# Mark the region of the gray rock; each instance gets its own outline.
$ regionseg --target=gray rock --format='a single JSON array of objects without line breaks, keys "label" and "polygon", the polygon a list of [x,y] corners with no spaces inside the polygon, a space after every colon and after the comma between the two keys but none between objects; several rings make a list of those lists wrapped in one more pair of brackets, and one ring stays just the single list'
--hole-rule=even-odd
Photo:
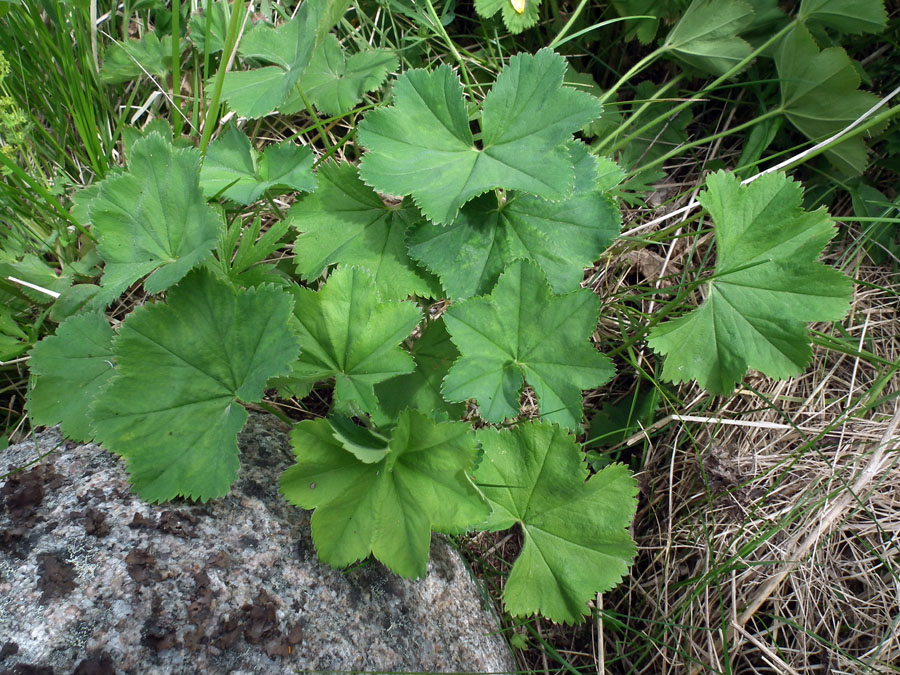
[{"label": "gray rock", "polygon": [[54,429],[0,454],[0,471],[32,463],[0,483],[0,673],[281,673],[311,670],[513,672],[515,664],[465,565],[448,544],[435,536],[426,578],[416,581],[401,579],[373,561],[344,573],[318,563],[309,533],[309,514],[286,503],[277,491],[276,478],[292,461],[286,434],[272,417],[253,416],[241,437],[241,473],[229,496],[203,504],[182,501],[156,506],[143,503],[131,493],[121,461],[97,446],[66,443]]}]

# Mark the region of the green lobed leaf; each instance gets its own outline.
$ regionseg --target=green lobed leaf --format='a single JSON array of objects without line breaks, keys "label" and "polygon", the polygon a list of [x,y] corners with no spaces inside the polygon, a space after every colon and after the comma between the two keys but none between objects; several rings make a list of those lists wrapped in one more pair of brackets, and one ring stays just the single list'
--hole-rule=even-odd
[{"label": "green lobed leaf", "polygon": [[448,331],[462,355],[451,368],[443,384],[442,393],[448,401],[461,402],[473,397],[478,402],[481,416],[488,422],[497,423],[520,413],[519,394],[524,381],[534,389],[542,418],[572,428],[578,427],[582,418],[582,390],[599,386],[613,377],[614,369],[608,358],[596,351],[589,340],[596,327],[599,311],[599,298],[586,288],[563,295],[553,295],[545,276],[533,262],[517,260],[506,269],[489,296],[475,297],[452,305],[443,315]]},{"label": "green lobed leaf", "polygon": [[161,502],[180,496],[203,501],[225,495],[238,474],[237,436],[249,415],[241,404],[259,401],[269,378],[286,373],[298,352],[297,337],[289,330],[292,304],[289,294],[269,286],[237,291],[214,278],[208,271],[195,271],[167,293],[167,302],[141,306],[127,317],[113,343],[117,372],[89,410],[97,440],[109,450],[125,458],[135,492],[149,502]]},{"label": "green lobed leaf", "polygon": [[193,13],[189,21],[190,39],[201,52],[213,54],[220,52],[224,49],[228,23],[231,12],[231,8],[227,0],[206,0],[199,11]]},{"label": "green lobed leaf", "polygon": [[464,298],[489,292],[506,266],[518,258],[535,261],[546,274],[555,293],[562,293],[578,288],[583,277],[583,269],[591,265],[612,242],[618,233],[621,217],[612,200],[597,189],[598,162],[582,143],[572,142],[570,147],[575,166],[575,187],[572,196],[560,202],[553,202],[525,194],[509,193],[504,204],[498,205],[495,195],[484,195],[465,205],[452,225],[444,226],[426,222],[414,228],[409,237],[409,254],[439,276],[449,298]]},{"label": "green lobed leaf", "polygon": [[664,41],[663,46],[682,61],[702,71],[722,75],[750,54],[753,48],[737,35],[752,23],[754,15],[752,7],[742,0],[694,0]]},{"label": "green lobed leaf", "polygon": [[374,412],[378,407],[373,385],[396,376],[412,372],[415,367],[413,360],[399,345],[414,329],[422,317],[420,309],[413,302],[381,302],[374,280],[369,271],[354,267],[341,267],[334,271],[319,292],[299,287],[294,289],[295,306],[294,310],[302,353],[292,367],[291,377],[297,384],[312,383],[332,377],[336,380],[334,396],[336,409],[340,412],[353,412],[351,402],[366,412]]},{"label": "green lobed leaf", "polygon": [[507,529],[519,523],[524,534],[524,545],[507,579],[503,596],[507,611],[515,617],[539,613],[557,623],[578,623],[589,611],[587,604],[597,593],[609,590],[621,581],[637,552],[628,530],[636,510],[637,483],[623,464],[610,465],[589,479],[582,452],[574,436],[557,426],[545,423],[527,422],[505,430],[481,429],[477,433],[484,455],[474,477],[493,508],[487,522],[478,527],[493,531]]},{"label": "green lobed leaf", "polygon": [[[100,73],[100,81],[106,84],[118,84],[131,81],[145,75],[156,78],[164,83],[165,78],[172,69],[172,38],[169,34],[160,39],[154,32],[149,32],[140,39],[131,39],[111,45],[104,54],[103,64]],[[181,45],[179,51],[183,51],[186,45]]]},{"label": "green lobed leaf", "polygon": [[90,202],[90,215],[99,240],[98,250],[105,262],[102,299],[106,304],[144,275],[150,274],[144,281],[144,289],[152,294],[164,290],[184,277],[188,271],[209,257],[223,225],[216,213],[207,205],[199,185],[200,153],[194,149],[175,148],[159,134],[152,133],[135,142],[130,152],[128,171],[103,179],[98,195]]},{"label": "green lobed leaf", "polygon": [[360,181],[353,165],[328,162],[318,168],[319,188],[292,207],[289,214],[292,223],[300,233],[294,248],[297,271],[304,280],[308,281],[320,276],[328,265],[339,263],[366,267],[374,276],[379,294],[386,299],[403,299],[410,296],[437,297],[441,291],[433,278],[411,261],[407,253],[406,234],[411,224],[422,220],[418,210],[410,204],[387,206],[373,190]]},{"label": "green lobed leaf", "polygon": [[545,48],[534,55],[520,54],[512,57],[481,106],[481,149],[475,145],[460,82],[449,67],[442,66],[433,71],[412,70],[399,77],[394,86],[394,105],[369,112],[358,128],[359,141],[368,151],[361,160],[360,175],[365,182],[380,191],[397,195],[411,195],[427,218],[439,223],[453,222],[461,206],[480,194],[495,188],[518,190],[551,199],[564,199],[573,192],[574,170],[567,143],[576,132],[600,114],[600,102],[588,94],[562,86],[566,60]]},{"label": "green lobed leaf", "polygon": [[854,34],[861,33],[879,33],[886,28],[888,18],[883,0],[801,0],[798,18],[804,22],[819,23],[842,32]]},{"label": "green lobed leaf", "polygon": [[501,12],[504,24],[511,33],[516,34],[520,33],[536,24],[539,17],[539,8],[541,0],[475,0],[475,9],[479,16],[487,18]]},{"label": "green lobed leaf", "polygon": [[432,528],[439,531],[462,531],[482,521],[488,514],[488,507],[466,473],[474,468],[477,451],[474,435],[468,424],[460,422],[437,423],[416,410],[406,410],[401,416],[390,440],[385,458],[375,463],[363,463],[334,437],[332,427],[327,420],[303,421],[296,426],[291,437],[297,463],[285,471],[280,480],[281,491],[290,502],[302,508],[316,510],[311,519],[312,533],[319,557],[334,568],[346,566],[371,554],[395,572],[405,577],[420,577],[425,574]]},{"label": "green lobed leaf", "polygon": [[253,203],[268,191],[277,192],[295,191],[308,192],[315,189],[316,181],[312,168],[314,157],[309,147],[297,145],[290,141],[269,145],[260,158],[251,146],[249,138],[235,127],[231,126],[210,145],[200,171],[200,185],[207,198],[220,194],[229,199],[245,205]]},{"label": "green lobed leaf", "polygon": [[46,337],[34,346],[30,354],[29,369],[34,379],[34,385],[28,398],[27,407],[33,424],[51,426],[59,423],[65,436],[73,441],[84,442],[91,440],[92,436],[87,414],[88,408],[102,388],[114,373],[114,357],[111,344],[114,333],[103,315],[92,313],[71,317],[59,326],[54,336]]},{"label": "green lobed leaf", "polygon": [[[783,110],[789,121],[811,141],[821,141],[846,127],[878,102],[878,97],[870,93],[859,91],[859,75],[845,51],[839,47],[826,48],[820,52],[809,32],[802,26],[796,26],[779,44],[775,53],[775,62],[780,80]],[[825,154],[838,168],[851,175],[862,174],[868,163],[865,143],[861,135],[840,142],[826,150]]]},{"label": "green lobed leaf", "polygon": [[[314,53],[300,80],[300,86],[307,97],[319,111],[331,116],[338,116],[351,110],[361,101],[363,94],[378,88],[384,83],[388,73],[397,69],[399,63],[395,53],[387,49],[369,49],[353,54],[347,58],[336,36],[329,34],[323,40]],[[306,107],[298,91],[278,108],[284,114],[292,114]]]},{"label": "green lobed leaf", "polygon": [[347,0],[304,0],[296,14],[292,19],[275,28],[265,24],[258,24],[243,37],[239,46],[241,56],[276,65],[271,65],[247,71],[234,71],[226,73],[221,95],[238,114],[251,118],[258,118],[271,113],[291,95],[301,75],[308,66],[314,50],[341,15],[348,4]]},{"label": "green lobed leaf", "polygon": [[749,367],[775,378],[785,378],[798,374],[812,358],[805,322],[838,320],[847,313],[852,288],[850,278],[816,260],[836,231],[824,208],[810,213],[801,208],[802,188],[782,174],[766,174],[745,187],[731,173],[719,172],[707,178],[707,188],[698,198],[714,221],[718,260],[713,278],[706,285],[706,298],[701,306],[686,315],[652,329],[648,343],[656,352],[667,355],[662,376],[673,383],[696,379],[704,389],[717,394],[730,393]]},{"label": "green lobed leaf", "polygon": [[441,385],[453,362],[460,356],[452,341],[442,318],[438,318],[428,323],[419,338],[414,342],[410,351],[416,362],[416,369],[411,373],[393,378],[377,385],[375,391],[386,419],[379,417],[376,421],[381,425],[397,419],[402,411],[408,408],[439,414],[444,413],[450,418],[459,419],[465,412],[465,405],[458,403],[447,403],[441,395]]}]

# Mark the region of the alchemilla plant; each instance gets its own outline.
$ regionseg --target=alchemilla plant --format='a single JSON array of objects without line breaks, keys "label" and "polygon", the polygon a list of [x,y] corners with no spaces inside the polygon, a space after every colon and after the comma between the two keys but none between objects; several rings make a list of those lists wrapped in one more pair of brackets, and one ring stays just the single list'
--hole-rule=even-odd
[{"label": "alchemilla plant", "polygon": [[[372,555],[400,576],[424,575],[432,533],[520,528],[525,542],[505,584],[504,601],[513,616],[540,614],[556,622],[578,622],[588,613],[590,599],[620,583],[637,551],[628,531],[636,510],[637,484],[628,467],[615,462],[590,472],[578,438],[584,422],[582,391],[602,387],[616,371],[592,340],[605,303],[583,283],[584,272],[615,242],[622,226],[618,203],[624,173],[587,131],[606,113],[599,97],[566,84],[566,58],[546,48],[510,57],[482,98],[449,65],[409,69],[390,80],[390,95],[364,114],[355,131],[361,158],[357,165],[285,140],[258,153],[239,126],[228,123],[211,143],[194,148],[161,124],[127,135],[127,165],[78,195],[103,267],[101,280],[65,287],[52,310],[59,328],[30,351],[33,382],[28,407],[34,425],[58,424],[73,441],[95,441],[125,460],[134,491],[152,503],[182,497],[204,501],[226,495],[239,472],[238,433],[268,390],[302,398],[316,387],[334,386],[329,416],[296,423],[290,436],[297,462],[277,479],[285,499],[313,512],[312,533],[321,560],[340,568]],[[707,278],[697,279],[704,299],[697,308],[653,327],[648,345],[666,360],[661,377],[672,382],[695,380],[711,393],[730,393],[750,367],[777,379],[799,374],[811,359],[806,322],[839,320],[849,308],[850,280],[818,260],[836,230],[824,210],[804,210],[801,186],[778,172],[743,183],[731,172],[711,173],[698,197],[715,237],[715,267]],[[305,0],[295,16],[276,27],[261,23],[247,31],[237,47],[247,69],[219,73],[217,92],[236,115],[252,119],[302,110],[325,119],[345,114],[381,88],[398,63],[396,53],[379,47],[348,54],[331,31],[345,7],[329,0]],[[748,24],[742,13],[713,37],[698,28],[697,12],[688,13],[661,49],[720,75],[749,55],[752,47],[735,35]],[[535,23],[538,2],[475,3],[479,13],[497,13],[515,31]],[[112,326],[102,311],[136,283],[152,298]],[[288,212],[273,208],[244,228],[232,210],[287,193],[298,195]],[[292,229],[296,233],[291,270],[267,260]],[[786,92],[782,112],[790,117],[803,105],[803,92]],[[223,32],[233,20],[226,5],[209,11]],[[533,419],[522,419],[522,394],[527,386],[535,404]],[[120,55],[107,62],[107,80],[131,62]],[[161,69],[174,45],[157,41]]]}]

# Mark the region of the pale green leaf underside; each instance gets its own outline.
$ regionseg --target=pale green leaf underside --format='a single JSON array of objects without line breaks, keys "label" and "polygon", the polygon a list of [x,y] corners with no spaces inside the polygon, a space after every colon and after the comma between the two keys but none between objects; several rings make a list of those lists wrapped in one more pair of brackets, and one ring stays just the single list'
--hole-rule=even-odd
[{"label": "pale green leaf underside", "polygon": [[349,164],[325,163],[318,170],[319,188],[292,207],[290,214],[293,225],[300,233],[294,248],[297,271],[303,279],[309,281],[321,275],[327,266],[336,263],[366,267],[374,276],[379,294],[385,299],[404,299],[410,296],[437,297],[440,289],[427,272],[418,269],[407,254],[406,233],[411,224],[421,220],[421,216],[412,205],[388,207],[374,191],[359,180],[355,167]]},{"label": "pale green leaf underside", "polygon": [[888,19],[883,0],[802,0],[797,16],[803,21],[816,22],[846,33],[877,33],[884,30]]},{"label": "pale green leaf underside", "polygon": [[576,172],[575,188],[572,196],[560,202],[553,202],[529,195],[512,193],[500,209],[494,195],[484,195],[467,204],[453,223],[447,227],[425,222],[414,229],[409,240],[410,254],[438,276],[450,298],[464,298],[489,292],[507,265],[517,259],[528,259],[537,263],[547,276],[555,293],[564,293],[578,288],[583,276],[583,268],[590,266],[611,243],[618,233],[621,218],[617,209],[609,198],[597,190],[597,161],[582,144],[573,142],[570,146]]},{"label": "pale green leaf underside", "polygon": [[410,334],[421,319],[421,311],[413,302],[381,302],[372,277],[366,270],[355,267],[340,267],[334,271],[318,293],[306,288],[294,288],[295,316],[300,337],[301,355],[292,367],[291,377],[297,381],[310,383],[333,377],[337,380],[334,394],[336,409],[342,412],[352,412],[351,402],[364,411],[371,412],[378,408],[373,385],[396,376],[412,372],[415,366],[411,357],[398,345]]},{"label": "pale green leaf underside", "polygon": [[[858,90],[860,82],[858,73],[844,50],[839,47],[826,48],[820,52],[809,32],[802,26],[797,26],[780,42],[775,54],[775,61],[781,83],[782,105],[785,115],[794,126],[812,141],[821,141],[841,130],[875,105],[879,100],[877,96]],[[839,168],[851,175],[860,174],[868,164],[866,147],[862,136],[856,136],[829,148],[825,154]]]},{"label": "pale green leaf underside", "polygon": [[694,379],[711,393],[730,393],[749,367],[775,378],[795,376],[806,366],[811,355],[805,322],[838,320],[847,312],[851,288],[850,279],[816,260],[834,233],[833,223],[824,211],[806,212],[801,208],[802,188],[781,174],[769,174],[744,187],[732,174],[721,172],[708,177],[707,190],[698,197],[715,222],[718,260],[714,280],[708,283],[705,303],[691,313],[658,326],[651,332],[649,344],[655,351],[667,355],[662,377],[677,382]]},{"label": "pale green leaf underside", "polygon": [[125,458],[135,492],[147,501],[160,502],[180,496],[203,500],[224,496],[238,473],[237,435],[248,416],[240,402],[258,402],[270,377],[286,373],[298,350],[296,337],[287,329],[291,312],[291,295],[271,287],[234,291],[205,271],[194,272],[167,293],[167,302],[138,307],[125,321],[113,343],[117,372],[90,410],[97,440],[106,448]]},{"label": "pale green leaf underside", "polygon": [[359,141],[368,151],[361,162],[360,175],[366,183],[383,192],[396,195],[411,195],[427,218],[439,223],[451,223],[463,204],[482,193],[495,188],[518,190],[550,199],[563,199],[573,192],[574,168],[565,143],[578,130],[600,114],[600,102],[587,94],[561,86],[566,61],[546,48],[534,55],[522,54],[512,57],[483,102],[481,120],[481,150],[475,144],[459,80],[449,67],[442,66],[433,71],[413,70],[402,75],[394,85],[394,105],[370,112],[359,126]]},{"label": "pale green leaf underside", "polygon": [[516,617],[539,613],[555,622],[572,623],[580,621],[589,610],[587,604],[597,593],[607,591],[620,582],[636,553],[636,547],[628,532],[636,507],[637,484],[625,466],[618,464],[608,466],[589,480],[583,454],[574,436],[557,426],[545,423],[527,422],[506,430],[485,429],[478,432],[484,455],[474,477],[492,506],[492,513],[482,527],[488,530],[508,529],[517,523],[524,529],[524,546],[507,580],[503,596],[507,611]]},{"label": "pale green leaf underside", "polygon": [[200,184],[207,198],[220,194],[225,197],[241,204],[248,205],[259,199],[269,190],[282,192],[290,190],[308,192],[315,189],[316,181],[312,169],[314,158],[311,150],[307,147],[297,145],[289,141],[268,146],[260,158],[252,148],[248,137],[231,125],[226,132],[210,144],[200,172]]},{"label": "pale green leaf underside", "polygon": [[90,203],[90,215],[99,240],[98,250],[105,262],[102,297],[103,303],[108,303],[145,274],[144,289],[151,293],[157,293],[176,283],[211,254],[223,225],[214,211],[207,205],[199,185],[200,154],[194,149],[175,148],[159,134],[152,133],[135,142],[130,152],[128,171],[106,178],[100,185],[99,195]]},{"label": "pale green leaf underside", "polygon": [[754,14],[752,7],[741,0],[694,0],[679,21],[668,35],[663,46],[683,61],[703,71],[722,75],[752,52],[751,46],[736,35],[752,23]]},{"label": "pale green leaf underside", "polygon": [[363,463],[336,439],[327,420],[303,421],[292,432],[292,443],[297,462],[284,473],[280,480],[281,491],[290,502],[303,508],[316,510],[311,521],[313,537],[319,557],[332,566],[343,567],[372,554],[396,573],[408,577],[422,577],[426,571],[431,530],[461,531],[483,520],[489,514],[487,505],[467,475],[473,466],[476,455],[476,444],[468,424],[459,422],[436,423],[417,411],[407,410],[401,416],[391,438],[385,459],[374,463]]},{"label": "pale green leaf underside", "polygon": [[33,348],[30,355],[29,370],[36,381],[28,399],[28,410],[33,424],[50,426],[60,423],[66,438],[81,442],[91,440],[91,431],[87,416],[87,408],[114,372],[112,345],[113,332],[104,316],[93,313],[71,317],[59,326],[55,336],[46,337]]},{"label": "pale green leaf underside", "polygon": [[443,316],[448,330],[461,355],[444,380],[442,392],[447,401],[460,402],[472,398],[478,402],[480,414],[487,422],[498,423],[520,412],[519,395],[524,381],[534,389],[542,418],[575,429],[583,419],[582,390],[599,386],[613,377],[614,369],[608,358],[596,351],[590,341],[599,315],[599,300],[590,290],[582,289],[563,295],[553,296],[545,276],[535,264],[528,261],[517,261],[508,267],[489,296],[477,297],[453,304]]},{"label": "pale green leaf underside", "polygon": [[540,0],[520,0],[524,6],[521,12],[516,11],[511,0],[475,0],[475,10],[481,16],[486,18],[494,15],[500,10],[504,24],[511,33],[516,34],[520,33],[536,24],[539,16]]}]

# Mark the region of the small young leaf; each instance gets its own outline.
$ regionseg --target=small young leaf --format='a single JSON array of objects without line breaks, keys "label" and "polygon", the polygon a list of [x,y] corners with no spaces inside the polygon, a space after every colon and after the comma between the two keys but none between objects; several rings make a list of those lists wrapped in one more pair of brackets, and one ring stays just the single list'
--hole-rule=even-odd
[{"label": "small young leaf", "polygon": [[418,210],[410,204],[388,207],[374,191],[359,180],[355,166],[348,164],[322,164],[318,170],[319,188],[289,210],[292,223],[300,233],[294,248],[297,271],[304,280],[311,280],[321,275],[328,265],[339,263],[365,267],[373,274],[379,292],[384,299],[404,299],[410,296],[437,297],[441,291],[433,278],[414,264],[407,255],[406,234],[410,225],[422,220]]},{"label": "small young leaf", "polygon": [[885,29],[888,17],[885,9],[883,0],[802,0],[800,6],[798,17],[801,21],[819,23],[845,33],[879,33]]},{"label": "small young leaf", "polygon": [[[811,141],[820,141],[841,130],[875,105],[879,99],[875,95],[858,90],[861,78],[844,50],[839,47],[826,48],[820,52],[809,32],[802,26],[796,26],[779,44],[774,56],[781,86],[782,106],[787,119]],[[852,175],[861,174],[868,164],[866,148],[862,135],[843,141],[827,150],[825,154],[841,170]]]},{"label": "small young leaf", "polygon": [[229,199],[245,205],[253,203],[270,190],[274,193],[292,190],[306,192],[315,190],[316,182],[312,169],[314,158],[312,151],[307,146],[299,146],[290,141],[268,146],[258,160],[248,137],[232,125],[227,131],[210,144],[200,172],[200,185],[207,198],[220,194]]},{"label": "small young leaf", "polygon": [[228,0],[206,0],[203,4],[202,12],[195,12],[191,17],[189,23],[190,32],[189,37],[201,52],[213,54],[224,50],[228,22],[231,10]]},{"label": "small young leaf", "polygon": [[553,295],[544,274],[533,262],[516,260],[501,276],[490,296],[476,297],[451,305],[443,316],[451,336],[462,355],[449,371],[442,388],[443,396],[450,401],[464,401],[472,397],[479,403],[481,416],[488,422],[498,423],[519,413],[519,395],[524,379],[535,391],[542,418],[572,428],[578,427],[583,417],[581,390],[602,385],[612,377],[614,369],[608,358],[596,351],[589,340],[596,327],[599,311],[599,298],[589,290],[582,289],[563,295]]},{"label": "small young leaf", "polygon": [[306,288],[294,288],[295,314],[302,352],[292,369],[291,377],[301,383],[310,383],[336,377],[335,402],[338,412],[352,412],[351,401],[367,413],[378,408],[373,385],[395,376],[412,372],[415,366],[411,357],[399,345],[413,330],[422,317],[419,309],[413,302],[381,302],[371,275],[361,268],[337,268],[318,293]]},{"label": "small young leaf", "polygon": [[459,532],[476,524],[487,516],[489,508],[467,475],[473,467],[477,448],[469,424],[458,422],[436,423],[417,411],[409,410],[402,413],[389,444],[387,455],[377,463],[363,463],[334,438],[332,427],[327,420],[303,421],[292,432],[292,445],[298,462],[284,473],[280,480],[281,491],[290,502],[305,509],[316,509],[311,520],[313,537],[319,557],[333,567],[343,567],[371,554],[395,572],[406,577],[422,577],[426,572],[431,530]]},{"label": "small young leaf", "polygon": [[32,349],[29,368],[36,381],[28,399],[28,410],[33,424],[50,426],[59,423],[66,437],[79,442],[88,441],[92,438],[87,411],[99,391],[114,373],[112,345],[113,332],[105,318],[99,314],[84,314],[72,317],[59,326],[55,336],[46,337]]},{"label": "small young leaf", "polygon": [[459,353],[452,342],[442,319],[439,318],[428,323],[421,335],[413,344],[411,351],[416,363],[416,370],[409,374],[396,377],[376,385],[376,394],[381,405],[381,409],[389,418],[375,420],[380,424],[395,420],[404,409],[409,408],[436,413],[445,413],[451,418],[460,418],[465,411],[465,405],[458,403],[449,403],[444,400],[440,392],[442,382],[454,361],[459,357]]},{"label": "small young leaf", "polygon": [[484,455],[474,477],[492,506],[492,512],[483,528],[492,531],[507,529],[518,523],[525,534],[523,548],[506,582],[503,597],[507,611],[515,617],[538,613],[558,623],[578,623],[588,611],[587,603],[597,593],[612,589],[624,576],[636,553],[636,547],[627,530],[636,510],[637,485],[626,467],[620,464],[611,465],[589,478],[583,455],[574,437],[558,426],[545,423],[527,422],[506,430],[483,429],[477,433]]},{"label": "small young leaf", "polygon": [[182,496],[203,501],[225,495],[239,472],[237,436],[249,415],[241,404],[260,401],[268,378],[286,373],[298,353],[297,337],[290,331],[291,295],[271,287],[234,291],[203,270],[192,273],[167,293],[167,302],[141,306],[127,317],[113,343],[117,372],[89,410],[97,440],[111,451],[126,458],[133,488],[145,501],[160,502]]},{"label": "small young leaf", "polygon": [[754,14],[752,8],[742,0],[694,0],[668,35],[663,46],[684,62],[702,71],[722,75],[751,53],[752,49],[749,44],[736,35],[752,23]]},{"label": "small young leaf", "polygon": [[733,175],[721,171],[707,178],[707,188],[698,199],[714,220],[718,257],[715,275],[708,284],[704,304],[686,315],[652,329],[649,344],[656,352],[667,355],[662,376],[675,383],[695,378],[704,389],[717,394],[730,393],[749,367],[775,378],[785,378],[798,374],[812,357],[805,322],[838,320],[847,313],[852,286],[849,277],[815,260],[835,233],[833,224],[823,209],[808,213],[801,208],[802,188],[782,174],[768,174],[743,187]]},{"label": "small young leaf", "polygon": [[592,96],[562,86],[566,60],[545,48],[534,55],[520,54],[511,58],[482,104],[482,149],[475,146],[460,82],[447,65],[432,71],[412,70],[399,77],[394,86],[394,105],[369,112],[358,128],[360,143],[369,150],[362,159],[360,170],[361,179],[378,190],[394,195],[412,195],[426,217],[438,223],[452,223],[462,205],[483,192],[496,188],[518,190],[551,199],[567,198],[572,192],[575,172],[567,144],[573,133],[600,115],[600,102]]},{"label": "small young leaf", "polygon": [[583,277],[583,268],[590,266],[609,245],[618,233],[621,218],[617,209],[609,198],[597,190],[597,161],[582,143],[571,142],[570,147],[575,166],[575,188],[572,196],[561,202],[552,202],[525,194],[511,193],[501,207],[493,195],[481,196],[463,207],[457,219],[447,227],[425,222],[414,229],[409,238],[409,253],[438,276],[450,298],[464,298],[489,292],[505,267],[515,259],[528,259],[537,263],[547,276],[555,294],[577,289]]},{"label": "small young leaf", "polygon": [[[346,113],[361,101],[363,94],[381,86],[389,72],[396,70],[398,63],[396,55],[388,49],[369,49],[346,57],[336,36],[329,34],[317,48],[300,80],[300,86],[308,98],[319,111],[327,115],[336,116]],[[306,107],[298,91],[278,108],[284,114],[292,114]]]},{"label": "small young leaf", "polygon": [[100,185],[99,195],[89,205],[95,232],[99,236],[98,250],[106,263],[102,283],[103,302],[108,303],[145,274],[152,273],[144,282],[144,289],[155,294],[177,282],[191,269],[204,261],[211,253],[223,224],[204,199],[199,183],[200,155],[195,149],[176,149],[158,134],[154,133],[133,143],[130,155],[128,171],[107,177]]},{"label": "small young leaf", "polygon": [[539,16],[538,10],[541,0],[475,0],[475,9],[479,16],[487,18],[493,16],[500,10],[504,24],[511,33],[516,34],[520,33],[536,24]]}]

